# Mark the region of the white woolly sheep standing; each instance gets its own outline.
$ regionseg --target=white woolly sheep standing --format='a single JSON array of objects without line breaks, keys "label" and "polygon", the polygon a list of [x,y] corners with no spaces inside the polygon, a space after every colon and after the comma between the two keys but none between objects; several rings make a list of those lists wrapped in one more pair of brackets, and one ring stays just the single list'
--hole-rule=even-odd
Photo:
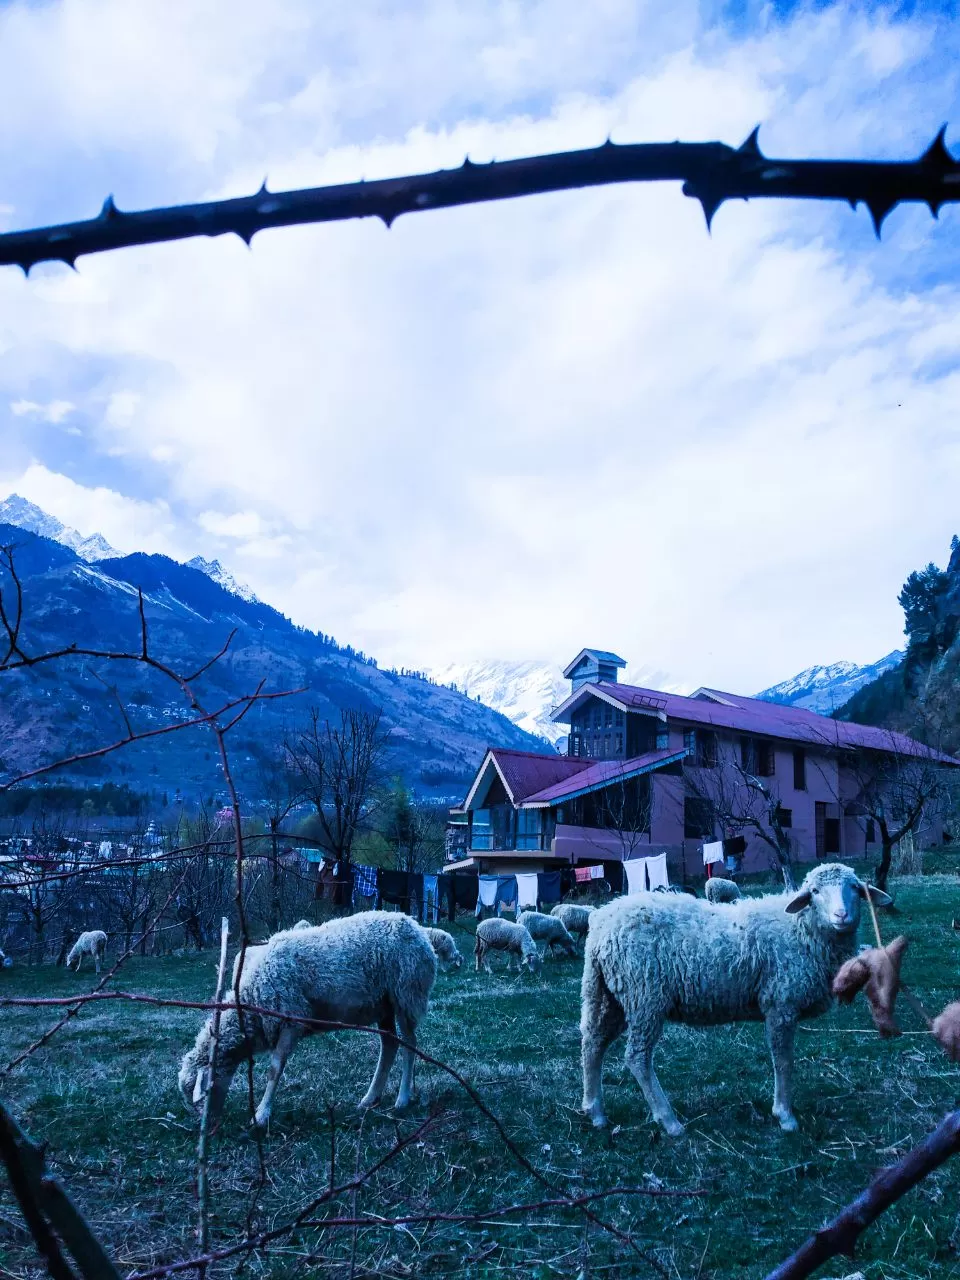
[{"label": "white woolly sheep standing", "polygon": [[742,896],[740,888],[734,881],[721,877],[712,877],[706,881],[705,888],[706,900],[714,904],[728,904],[740,900]]},{"label": "white woolly sheep standing", "polygon": [[443,930],[432,927],[424,927],[437,958],[448,968],[459,969],[463,962],[463,955],[459,952],[455,940],[451,934]]},{"label": "white woolly sheep standing", "polygon": [[490,918],[477,925],[475,945],[476,971],[483,967],[488,973],[492,971],[489,958],[489,951],[504,951],[508,953],[508,968],[512,967],[515,958],[519,970],[526,967],[532,972],[538,972],[541,963],[538,949],[528,930],[522,925],[499,918]]},{"label": "white woolly sheep standing", "polygon": [[[810,871],[798,892],[743,899],[718,911],[708,902],[690,897],[644,893],[619,899],[594,913],[587,940],[581,995],[583,1108],[597,1126],[605,1124],[601,1079],[603,1057],[615,1038],[627,1030],[626,1063],[638,1081],[655,1119],[673,1136],[683,1131],[653,1069],[653,1055],[667,1020],[699,1026],[764,1020],[774,1068],[773,1114],[787,1132],[798,1128],[791,1106],[793,1044],[798,1021],[823,1013],[831,1005],[831,979],[841,964],[853,955],[865,887],[852,870],[841,864],[823,864]],[[891,901],[885,893],[871,888],[875,903],[885,905]]]},{"label": "white woolly sheep standing", "polygon": [[590,918],[595,909],[594,907],[572,903],[561,903],[552,908],[550,914],[560,919],[569,933],[575,936],[578,940],[585,939],[589,928]]},{"label": "white woolly sheep standing", "polygon": [[104,955],[107,942],[107,934],[100,930],[82,932],[67,955],[65,965],[69,970],[76,959],[76,972],[79,972],[84,955],[89,955],[94,959],[95,969],[98,975],[101,971],[101,962]]},{"label": "white woolly sheep standing", "polygon": [[263,1127],[270,1118],[273,1095],[289,1055],[302,1038],[323,1030],[284,1020],[290,1018],[379,1026],[381,1052],[371,1084],[359,1105],[365,1109],[379,1101],[402,1039],[402,1073],[396,1104],[399,1109],[410,1103],[413,1084],[417,1026],[425,1015],[438,964],[422,928],[403,913],[367,912],[301,930],[294,929],[274,935],[250,969],[245,963],[239,986],[241,1004],[269,1010],[276,1016],[244,1011],[242,1030],[237,1011],[228,1007],[221,1016],[214,1080],[208,1080],[212,1034],[212,1017],[200,1030],[194,1047],[183,1058],[177,1082],[188,1105],[201,1101],[205,1088],[212,1088],[211,1119],[219,1116],[238,1064],[263,1051],[272,1051],[267,1083],[254,1123]]},{"label": "white woolly sheep standing", "polygon": [[576,943],[561,919],[555,916],[533,911],[524,911],[517,918],[517,923],[527,929],[536,943],[543,942],[553,955],[554,947],[558,947],[570,955],[577,955]]}]

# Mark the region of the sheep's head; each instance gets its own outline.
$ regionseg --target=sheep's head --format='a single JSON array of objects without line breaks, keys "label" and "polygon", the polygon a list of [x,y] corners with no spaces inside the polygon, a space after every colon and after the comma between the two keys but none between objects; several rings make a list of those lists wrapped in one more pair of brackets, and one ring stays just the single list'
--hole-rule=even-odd
[{"label": "sheep's head", "polygon": [[183,1057],[178,1076],[178,1087],[188,1110],[193,1114],[202,1108],[207,1092],[212,1089],[210,1104],[210,1118],[215,1121],[221,1113],[232,1079],[241,1056],[231,1042],[228,1015],[224,1015],[221,1024],[221,1043],[217,1057],[215,1078],[211,1081],[210,1059],[211,1039],[211,1028],[209,1022],[202,1027],[195,1044]]},{"label": "sheep's head", "polygon": [[450,963],[450,968],[457,970],[463,965],[463,955],[457,950]]},{"label": "sheep's head", "polygon": [[539,953],[535,945],[531,952],[525,952],[522,957],[521,962],[521,967],[527,967],[532,974],[539,973],[541,966],[541,961]]},{"label": "sheep's head", "polygon": [[178,1087],[188,1110],[193,1112],[202,1097],[203,1082],[206,1065],[201,1068],[200,1057],[196,1046],[183,1056],[178,1076]]},{"label": "sheep's head", "polygon": [[[787,904],[786,911],[792,914],[804,911],[812,913],[823,930],[845,935],[855,933],[859,925],[862,903],[866,896],[868,887],[856,875],[852,869],[842,864],[823,864],[811,870],[805,878],[798,892]],[[870,896],[876,906],[888,906],[892,901],[888,894],[869,885]]]}]

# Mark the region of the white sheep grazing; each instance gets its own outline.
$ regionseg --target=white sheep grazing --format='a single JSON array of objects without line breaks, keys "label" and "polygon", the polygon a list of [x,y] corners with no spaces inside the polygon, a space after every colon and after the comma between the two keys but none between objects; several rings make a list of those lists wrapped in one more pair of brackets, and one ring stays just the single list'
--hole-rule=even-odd
[{"label": "white sheep grazing", "polygon": [[[841,864],[823,864],[810,871],[798,892],[743,899],[718,911],[708,902],[685,895],[637,894],[617,900],[594,913],[587,940],[581,995],[583,1108],[597,1126],[606,1124],[602,1098],[601,1074],[604,1054],[615,1039],[627,1030],[626,1063],[638,1081],[655,1120],[672,1136],[683,1131],[653,1069],[653,1056],[666,1020],[700,1026],[764,1020],[774,1068],[773,1113],[787,1132],[798,1128],[791,1106],[793,1042],[798,1021],[823,1013],[831,1006],[831,981],[839,966],[853,955],[865,887],[852,870]],[[886,906],[891,900],[884,892],[870,888],[875,903]]]},{"label": "white sheep grazing", "polygon": [[715,904],[728,904],[740,900],[742,896],[739,886],[731,880],[720,877],[712,877],[705,882],[705,895],[708,902]]},{"label": "white sheep grazing", "polygon": [[516,959],[518,970],[527,967],[532,973],[540,969],[540,956],[535,943],[528,930],[523,925],[498,918],[490,918],[477,925],[475,945],[476,970],[483,968],[488,972],[492,972],[488,954],[491,950],[508,952],[508,969]]},{"label": "white sheep grazing", "polygon": [[101,962],[104,955],[107,942],[107,934],[100,930],[82,932],[66,957],[66,966],[68,970],[76,959],[76,972],[79,972],[84,955],[89,955],[94,958],[95,970],[98,975],[101,971]]},{"label": "white sheep grazing", "polygon": [[569,903],[561,903],[552,908],[550,914],[560,919],[569,933],[579,939],[585,939],[587,934],[591,915],[594,911],[595,907]]},{"label": "white sheep grazing", "polygon": [[229,1086],[239,1064],[259,1052],[272,1051],[267,1084],[254,1121],[259,1127],[269,1122],[273,1096],[287,1059],[301,1039],[324,1029],[284,1021],[285,1016],[366,1026],[376,1024],[380,1031],[380,1055],[371,1084],[359,1105],[365,1109],[379,1101],[398,1050],[397,1034],[403,1042],[402,1073],[396,1104],[399,1109],[410,1103],[413,1083],[417,1026],[426,1012],[438,965],[432,948],[421,927],[403,913],[367,912],[301,930],[294,929],[274,935],[250,969],[245,963],[239,987],[241,1004],[272,1011],[276,1016],[245,1012],[242,1025],[235,1009],[225,1009],[221,1016],[214,1080],[208,1081],[213,1018],[200,1029],[194,1048],[183,1057],[178,1084],[188,1105],[201,1101],[205,1088],[212,1088],[211,1118],[216,1119],[222,1110]]},{"label": "white sheep grazing", "polygon": [[555,916],[533,911],[524,911],[517,918],[517,923],[526,928],[535,942],[544,942],[552,955],[554,947],[560,947],[569,955],[577,955],[576,943],[561,919]]},{"label": "white sheep grazing", "polygon": [[463,956],[459,951],[452,935],[445,931],[434,927],[426,927],[425,931],[430,941],[437,958],[448,968],[459,969],[463,962]]}]

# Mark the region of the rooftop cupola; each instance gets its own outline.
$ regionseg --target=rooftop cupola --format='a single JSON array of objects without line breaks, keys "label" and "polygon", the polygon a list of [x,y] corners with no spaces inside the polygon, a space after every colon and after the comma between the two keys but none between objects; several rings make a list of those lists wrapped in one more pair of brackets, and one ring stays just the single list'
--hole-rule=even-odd
[{"label": "rooftop cupola", "polygon": [[581,650],[563,671],[563,676],[571,681],[571,693],[575,691],[584,684],[604,682],[618,683],[618,670],[626,666],[625,660],[611,652],[586,648]]}]

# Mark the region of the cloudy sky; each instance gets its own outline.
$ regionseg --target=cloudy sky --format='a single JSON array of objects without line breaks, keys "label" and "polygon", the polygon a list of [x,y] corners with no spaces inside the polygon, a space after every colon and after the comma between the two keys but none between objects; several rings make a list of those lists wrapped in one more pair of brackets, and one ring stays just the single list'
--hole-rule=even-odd
[{"label": "cloudy sky", "polygon": [[[0,269],[0,497],[15,490],[86,534],[98,530],[120,549],[215,557],[288,615],[394,663],[421,667],[486,657],[567,659],[584,644],[608,647],[683,681],[751,691],[818,661],[873,660],[902,642],[896,591],[910,569],[944,555],[960,520],[960,211],[895,210],[878,246],[865,210],[797,203],[724,205],[708,237],[699,206],[668,184],[569,193],[376,222],[267,231],[248,249],[235,237],[136,249],[35,270]],[[319,6],[310,0],[66,0],[0,6],[0,230],[92,216],[110,191],[121,209],[251,193],[266,175],[274,189],[388,175],[614,141],[743,139],[759,121],[765,152],[785,156],[913,157],[947,120],[960,151],[960,28],[933,8],[735,6],[622,0],[415,0]]]}]

